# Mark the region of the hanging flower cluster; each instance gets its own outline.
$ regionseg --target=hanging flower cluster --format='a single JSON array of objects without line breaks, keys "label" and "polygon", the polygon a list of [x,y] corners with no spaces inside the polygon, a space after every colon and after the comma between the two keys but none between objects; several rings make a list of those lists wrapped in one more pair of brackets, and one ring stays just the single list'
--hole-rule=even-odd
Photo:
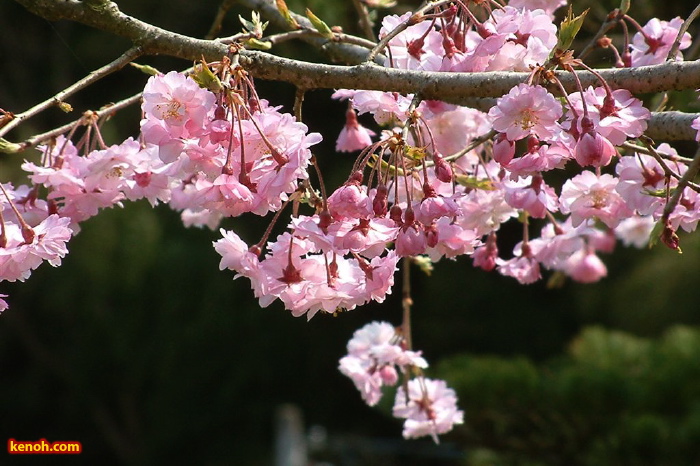
[{"label": "hanging flower cluster", "polygon": [[348,354],[340,360],[339,369],[343,374],[351,378],[366,403],[370,406],[376,405],[382,397],[382,387],[395,386],[399,380],[399,373],[408,378],[405,384],[397,389],[393,413],[395,417],[405,419],[403,433],[404,438],[414,438],[429,435],[437,442],[437,435],[451,431],[454,425],[463,423],[463,412],[457,409],[455,392],[447,387],[444,381],[425,378],[421,370],[429,366],[419,353],[405,349],[406,340],[391,324],[384,322],[372,322],[355,332],[347,346]]}]

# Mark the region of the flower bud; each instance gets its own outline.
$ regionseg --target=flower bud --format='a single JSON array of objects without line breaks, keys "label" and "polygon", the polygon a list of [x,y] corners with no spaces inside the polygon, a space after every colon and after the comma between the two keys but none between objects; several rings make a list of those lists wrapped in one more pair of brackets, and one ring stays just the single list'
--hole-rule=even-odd
[{"label": "flower bud", "polygon": [[515,146],[514,142],[508,140],[504,133],[500,133],[494,138],[493,145],[493,159],[502,166],[508,165],[513,158],[515,153]]}]

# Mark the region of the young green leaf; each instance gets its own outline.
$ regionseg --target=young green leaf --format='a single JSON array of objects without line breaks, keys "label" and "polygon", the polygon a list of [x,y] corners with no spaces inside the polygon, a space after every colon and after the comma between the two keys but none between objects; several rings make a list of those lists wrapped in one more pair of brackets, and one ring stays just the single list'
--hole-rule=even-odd
[{"label": "young green leaf", "polygon": [[276,0],[276,5],[280,13],[283,17],[287,23],[290,29],[299,29],[301,28],[295,18],[293,18],[286,4],[285,0]]},{"label": "young green leaf", "polygon": [[219,79],[209,68],[205,62],[195,65],[193,73],[191,75],[192,79],[201,87],[215,93],[222,91],[225,88]]},{"label": "young green leaf", "polygon": [[585,10],[581,15],[574,17],[572,8],[570,5],[567,15],[560,25],[559,32],[558,42],[554,50],[564,51],[569,49],[575,37],[579,31],[589,10]]},{"label": "young green leaf", "polygon": [[327,24],[315,15],[311,10],[307,8],[306,11],[306,15],[316,30],[316,31],[320,33],[322,37],[329,39],[334,39],[334,34]]}]

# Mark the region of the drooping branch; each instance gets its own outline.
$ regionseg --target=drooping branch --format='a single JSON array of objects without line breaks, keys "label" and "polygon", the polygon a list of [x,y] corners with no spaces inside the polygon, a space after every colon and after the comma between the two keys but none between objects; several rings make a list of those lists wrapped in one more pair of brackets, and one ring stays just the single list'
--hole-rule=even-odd
[{"label": "drooping branch", "polygon": [[[513,72],[447,73],[392,69],[369,63],[352,66],[343,66],[303,62],[256,51],[240,51],[240,63],[257,78],[284,81],[306,90],[322,88],[345,88],[369,90],[392,91],[406,94],[419,93],[423,99],[444,101],[459,104],[476,97],[501,97],[513,87],[527,80],[529,73]],[[115,3],[105,0],[80,1],[72,0],[57,2],[50,0],[15,0],[32,12],[49,20],[65,19],[78,22],[131,40],[143,53],[152,55],[163,54],[190,60],[196,60],[203,57],[214,62],[230,51],[228,46],[217,41],[196,39],[159,28],[122,13]],[[700,87],[700,61],[687,62],[670,62],[652,66],[618,69],[604,69],[598,71],[612,88],[624,88],[633,93],[655,92],[672,90],[695,89]],[[651,126],[660,130],[652,136],[661,139],[693,139],[689,125],[695,114],[656,114]],[[261,10],[263,14],[280,16],[271,0],[237,0],[243,5]],[[330,41],[309,36],[310,40],[326,41],[321,46],[336,46],[358,52],[357,57],[366,56],[368,50],[347,44],[334,44]],[[558,76],[567,92],[575,91],[575,79],[570,73],[558,72]],[[597,78],[589,71],[577,71],[578,77],[584,86],[597,85]],[[305,22],[306,18],[298,18],[301,23]]]},{"label": "drooping branch", "polygon": [[85,77],[52,97],[17,115],[6,125],[0,129],[0,136],[6,134],[24,121],[55,105],[60,105],[67,98],[106,76],[122,68],[126,65],[140,56],[141,52],[140,47],[132,47],[114,61],[92,72]]}]

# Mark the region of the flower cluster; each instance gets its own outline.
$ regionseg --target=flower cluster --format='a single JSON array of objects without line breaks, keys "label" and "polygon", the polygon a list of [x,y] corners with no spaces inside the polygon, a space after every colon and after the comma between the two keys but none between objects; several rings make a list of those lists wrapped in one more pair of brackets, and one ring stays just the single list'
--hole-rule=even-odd
[{"label": "flower cluster", "polygon": [[414,438],[429,435],[437,442],[437,435],[450,431],[454,425],[463,423],[463,412],[457,409],[456,404],[457,400],[454,391],[448,388],[443,380],[431,380],[420,375],[410,378],[428,365],[419,353],[405,349],[405,339],[391,324],[384,322],[371,322],[355,332],[347,347],[348,355],[340,359],[339,370],[351,379],[361,394],[364,401],[370,406],[376,405],[382,396],[382,387],[396,385],[399,379],[399,373],[410,379],[397,390],[393,412],[394,417],[405,419],[403,433],[404,438]]},{"label": "flower cluster", "polygon": [[[623,154],[619,147],[643,134],[652,113],[626,89],[612,90],[606,82],[557,96],[535,82],[541,66],[550,59],[556,40],[551,14],[562,2],[517,1],[478,20],[474,12],[458,8],[440,10],[433,19],[416,23],[411,15],[384,17],[380,38],[401,25],[407,27],[388,42],[387,67],[435,71],[477,71],[534,70],[530,82],[516,85],[485,114],[469,108],[376,91],[339,90],[334,97],[348,100],[359,113],[371,113],[378,124],[398,126],[404,146],[388,155],[386,138],[374,143],[367,141],[358,161],[370,157],[389,167],[390,181],[360,189],[369,193],[387,184],[398,233],[393,245],[399,256],[429,255],[432,260],[464,254],[472,255],[476,266],[516,278],[522,284],[532,283],[542,278],[542,268],[558,271],[577,281],[590,284],[608,273],[598,254],[612,252],[617,237],[626,244],[641,247],[655,222],[666,222],[669,234],[680,228],[690,232],[697,226],[696,191],[686,186],[679,203],[665,215],[668,194],[678,185],[669,170],[679,178],[688,168],[669,145],[661,145],[654,153],[669,161],[665,168],[645,152]],[[641,55],[658,57],[669,51],[681,22],[651,22],[636,34],[631,46],[633,66],[641,65]],[[523,241],[516,245],[510,257],[501,257],[496,241],[500,224],[512,218],[525,219]],[[577,165],[580,171],[558,186],[548,184],[548,171]],[[491,130],[495,132],[491,144],[470,150],[463,150]],[[528,219],[544,219],[539,238],[532,233]],[[561,58],[561,65],[568,70],[582,63]],[[688,47],[688,37],[682,36],[680,48]]]},{"label": "flower cluster", "polygon": [[[102,209],[120,205],[126,200],[146,199],[153,205],[163,202],[182,212],[183,222],[188,225],[207,225],[214,228],[222,218],[249,212],[261,215],[278,210],[308,175],[307,167],[311,158],[309,147],[322,140],[318,133],[309,133],[305,125],[253,95],[244,103],[238,93],[243,93],[233,76],[228,94],[215,93],[200,86],[193,78],[176,72],[150,77],[143,94],[141,133],[138,141],[130,138],[119,144],[108,147],[103,143],[91,114],[86,114],[84,124],[96,132],[98,149],[89,150],[88,131],[78,146],[61,135],[43,148],[42,163],[25,162],[22,166],[35,186],[15,189],[7,185],[4,190],[0,279],[12,281],[25,279],[44,259],[56,267],[67,251],[65,244],[80,228],[80,223],[95,215]],[[40,185],[47,190],[46,201],[38,198]],[[254,93],[254,88],[245,88],[248,93]]]},{"label": "flower cluster", "polygon": [[[45,261],[55,267],[59,266],[67,252],[66,244],[74,232],[69,228],[70,218],[62,217],[51,211],[50,204],[37,198],[35,191],[26,186],[14,188],[10,183],[0,185],[1,190],[5,199],[0,210],[0,281],[25,281],[35,269]],[[0,313],[8,307],[3,298],[7,295],[0,295]]]}]

